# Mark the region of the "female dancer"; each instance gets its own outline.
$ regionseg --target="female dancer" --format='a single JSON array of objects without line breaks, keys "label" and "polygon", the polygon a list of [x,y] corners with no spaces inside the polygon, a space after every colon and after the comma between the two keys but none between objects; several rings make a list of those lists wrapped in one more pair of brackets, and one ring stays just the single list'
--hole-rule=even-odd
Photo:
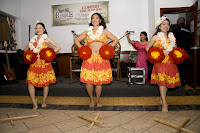
[{"label": "female dancer", "polygon": [[38,58],[36,62],[30,65],[30,66],[27,73],[27,78],[26,82],[28,85],[29,94],[30,94],[33,104],[33,109],[37,109],[38,107],[37,102],[35,98],[35,87],[43,87],[43,102],[41,106],[41,107],[45,107],[47,106],[46,101],[46,97],[47,99],[49,89],[49,85],[56,82],[56,79],[54,71],[52,67],[51,63],[46,63],[45,60],[40,59],[40,57],[39,53],[42,49],[47,48],[48,48],[50,43],[52,45],[55,47],[54,51],[56,52],[60,50],[61,49],[59,45],[47,36],[47,32],[43,23],[39,22],[36,24],[36,28],[35,32],[36,34],[27,45],[24,50],[25,51],[29,50],[27,49],[33,50],[33,52],[38,54],[37,57]]},{"label": "female dancer", "polygon": [[136,41],[130,39],[129,35],[130,35],[128,31],[126,33],[129,44],[130,42],[134,48],[138,51],[138,54],[136,63],[136,67],[141,68],[145,68],[145,81],[149,80],[148,79],[148,71],[147,60],[146,51],[145,49],[148,43],[148,40],[147,33],[144,31],[140,33],[140,42]]},{"label": "female dancer", "polygon": [[106,25],[104,19],[99,13],[91,12],[89,16],[89,29],[85,31],[79,36],[75,39],[75,44],[79,47],[77,48],[81,48],[80,40],[81,41],[85,39],[86,39],[86,43],[90,48],[92,51],[92,56],[87,60],[83,60],[82,66],[81,68],[80,81],[84,83],[86,83],[86,89],[90,97],[90,102],[89,106],[92,107],[95,105],[93,93],[93,85],[96,85],[96,103],[97,107],[101,107],[102,105],[99,100],[102,90],[102,84],[109,84],[112,80],[112,73],[111,66],[109,60],[103,60],[99,54],[99,50],[103,45],[107,45],[107,38],[108,38],[114,42],[111,44],[113,47],[117,44],[119,40],[112,33],[105,29]]},{"label": "female dancer", "polygon": [[168,112],[168,106],[166,100],[166,94],[168,90],[168,88],[174,88],[175,86],[179,86],[181,85],[179,73],[177,67],[177,65],[173,64],[169,59],[169,55],[168,57],[169,52],[173,50],[173,47],[177,47],[176,46],[175,38],[172,32],[170,32],[170,20],[166,17],[162,16],[156,23],[156,31],[154,35],[151,39],[150,43],[147,45],[146,50],[148,51],[151,46],[156,47],[158,47],[162,49],[165,55],[165,57],[163,61],[158,63],[155,63],[152,71],[150,83],[153,84],[158,84],[161,97],[160,102],[162,106],[162,111],[164,112]]}]

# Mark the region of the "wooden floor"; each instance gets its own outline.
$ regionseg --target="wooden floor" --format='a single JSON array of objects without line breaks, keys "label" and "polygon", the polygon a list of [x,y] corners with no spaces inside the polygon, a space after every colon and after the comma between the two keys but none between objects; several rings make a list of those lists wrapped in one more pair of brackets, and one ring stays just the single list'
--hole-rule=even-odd
[{"label": "wooden floor", "polygon": [[[136,106],[155,105],[159,105],[159,97],[101,97],[100,101],[103,105],[110,106]],[[89,98],[87,97],[65,97],[53,96],[49,96],[47,100],[47,104],[62,105],[88,105],[89,103]],[[200,96],[198,95],[196,96],[167,96],[167,103],[170,105],[200,105]],[[1,95],[0,98],[0,103],[13,103],[28,104],[32,104],[32,102],[30,98],[30,96],[17,96]],[[42,96],[36,96],[38,104],[41,104],[42,102]]]}]

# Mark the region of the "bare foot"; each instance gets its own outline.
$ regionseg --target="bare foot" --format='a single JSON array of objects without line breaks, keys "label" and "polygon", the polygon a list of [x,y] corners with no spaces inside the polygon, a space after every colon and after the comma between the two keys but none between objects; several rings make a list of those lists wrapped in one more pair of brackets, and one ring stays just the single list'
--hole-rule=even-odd
[{"label": "bare foot", "polygon": [[33,109],[37,109],[38,108],[37,104],[36,107],[34,104]]},{"label": "bare foot", "polygon": [[48,104],[44,103],[40,106],[44,108],[48,106],[46,105]]},{"label": "bare foot", "polygon": [[37,109],[38,107],[37,103],[37,99],[35,99],[35,105],[33,101],[33,109]]},{"label": "bare foot", "polygon": [[97,107],[102,107],[103,105],[99,102],[95,102],[97,103]]},{"label": "bare foot", "polygon": [[162,107],[162,112],[168,112],[168,105],[167,104],[163,104]]},{"label": "bare foot", "polygon": [[92,99],[94,98],[90,99],[90,104],[89,105],[90,107],[94,107],[94,99]]},{"label": "bare foot", "polygon": [[164,104],[163,103],[161,97],[159,103],[160,101],[160,105]]}]

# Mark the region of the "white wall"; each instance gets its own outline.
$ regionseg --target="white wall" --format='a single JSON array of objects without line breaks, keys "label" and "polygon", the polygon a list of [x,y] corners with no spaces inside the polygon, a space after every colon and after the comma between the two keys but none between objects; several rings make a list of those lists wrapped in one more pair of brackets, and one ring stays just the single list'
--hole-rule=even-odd
[{"label": "white wall", "polygon": [[[110,23],[107,25],[109,30],[113,33],[119,38],[120,38],[126,33],[124,32],[128,30],[131,31],[135,31],[135,33],[130,35],[130,38],[135,40],[139,40],[140,38],[140,32],[142,31],[146,31],[148,34],[148,26],[149,28],[147,17],[148,19],[148,6],[146,0],[110,0]],[[122,51],[127,51],[134,50],[134,49],[128,42],[126,37],[120,41],[120,43],[122,47]]]},{"label": "white wall", "polygon": [[21,4],[20,0],[0,0],[0,11],[4,12],[4,13],[8,14],[17,18],[20,18],[20,14],[21,16],[20,11],[20,2]]},{"label": "white wall", "polygon": [[148,22],[149,26],[149,36],[148,34],[149,42],[151,38],[155,31],[155,25],[154,27],[155,23],[155,19],[154,21],[155,16],[154,5],[154,0],[148,0],[148,20],[149,24]]},{"label": "white wall", "polygon": [[[175,7],[187,7],[192,5],[196,0],[0,0],[0,10],[7,13],[19,18],[16,23],[17,27],[17,36],[18,48],[24,49],[25,46],[28,42],[28,28],[31,24],[31,37],[33,37],[35,24],[37,20],[41,20],[45,25],[50,37],[60,45],[62,49],[60,52],[63,53],[71,53],[71,47],[73,43],[73,36],[70,30],[74,30],[78,35],[88,28],[88,25],[77,25],[55,26],[53,27],[51,24],[51,5],[68,4],[87,2],[109,1],[110,19],[110,23],[107,24],[107,29],[119,38],[120,38],[124,35],[126,30],[135,31],[135,34],[131,35],[130,38],[135,40],[139,40],[139,35],[141,31],[145,31],[149,34],[149,40],[155,30],[155,22],[160,16],[160,8]],[[123,38],[120,42],[122,46],[122,51],[135,50],[129,44],[126,38]]]},{"label": "white wall", "polygon": [[[88,28],[88,25],[76,25],[56,26],[52,27],[51,22],[51,5],[66,4],[78,3],[87,2],[94,2],[100,0],[92,0],[94,1],[88,0],[61,0],[57,1],[53,0],[36,0],[32,1],[28,0],[21,0],[21,36],[22,36],[21,40],[21,48],[25,47],[28,42],[28,25],[31,25],[31,38],[34,34],[34,27],[37,20],[41,20],[45,25],[49,35],[52,39],[60,45],[62,49],[60,52],[63,53],[71,53],[71,47],[73,43],[73,36],[71,32],[73,29],[78,35]],[[148,27],[149,27],[147,18],[148,16],[148,6],[146,0],[109,0],[110,19],[110,23],[107,24],[107,29],[119,38],[120,38],[124,35],[126,30],[134,30],[135,34],[131,36],[131,38],[139,40],[139,36],[140,32],[144,30],[148,32]],[[122,47],[122,51],[131,50],[135,50],[128,43],[126,38],[120,41]]]}]

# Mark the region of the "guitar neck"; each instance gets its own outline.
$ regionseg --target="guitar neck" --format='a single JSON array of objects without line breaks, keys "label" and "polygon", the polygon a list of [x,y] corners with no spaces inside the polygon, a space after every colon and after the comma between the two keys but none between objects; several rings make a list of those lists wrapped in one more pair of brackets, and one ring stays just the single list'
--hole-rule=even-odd
[{"label": "guitar neck", "polygon": [[[72,32],[73,34],[77,39],[78,35],[73,31]],[[83,45],[85,45],[85,41],[83,40],[79,42]]]},{"label": "guitar neck", "polygon": [[6,53],[7,66],[9,72],[11,70],[9,60],[7,47],[5,47]]}]

